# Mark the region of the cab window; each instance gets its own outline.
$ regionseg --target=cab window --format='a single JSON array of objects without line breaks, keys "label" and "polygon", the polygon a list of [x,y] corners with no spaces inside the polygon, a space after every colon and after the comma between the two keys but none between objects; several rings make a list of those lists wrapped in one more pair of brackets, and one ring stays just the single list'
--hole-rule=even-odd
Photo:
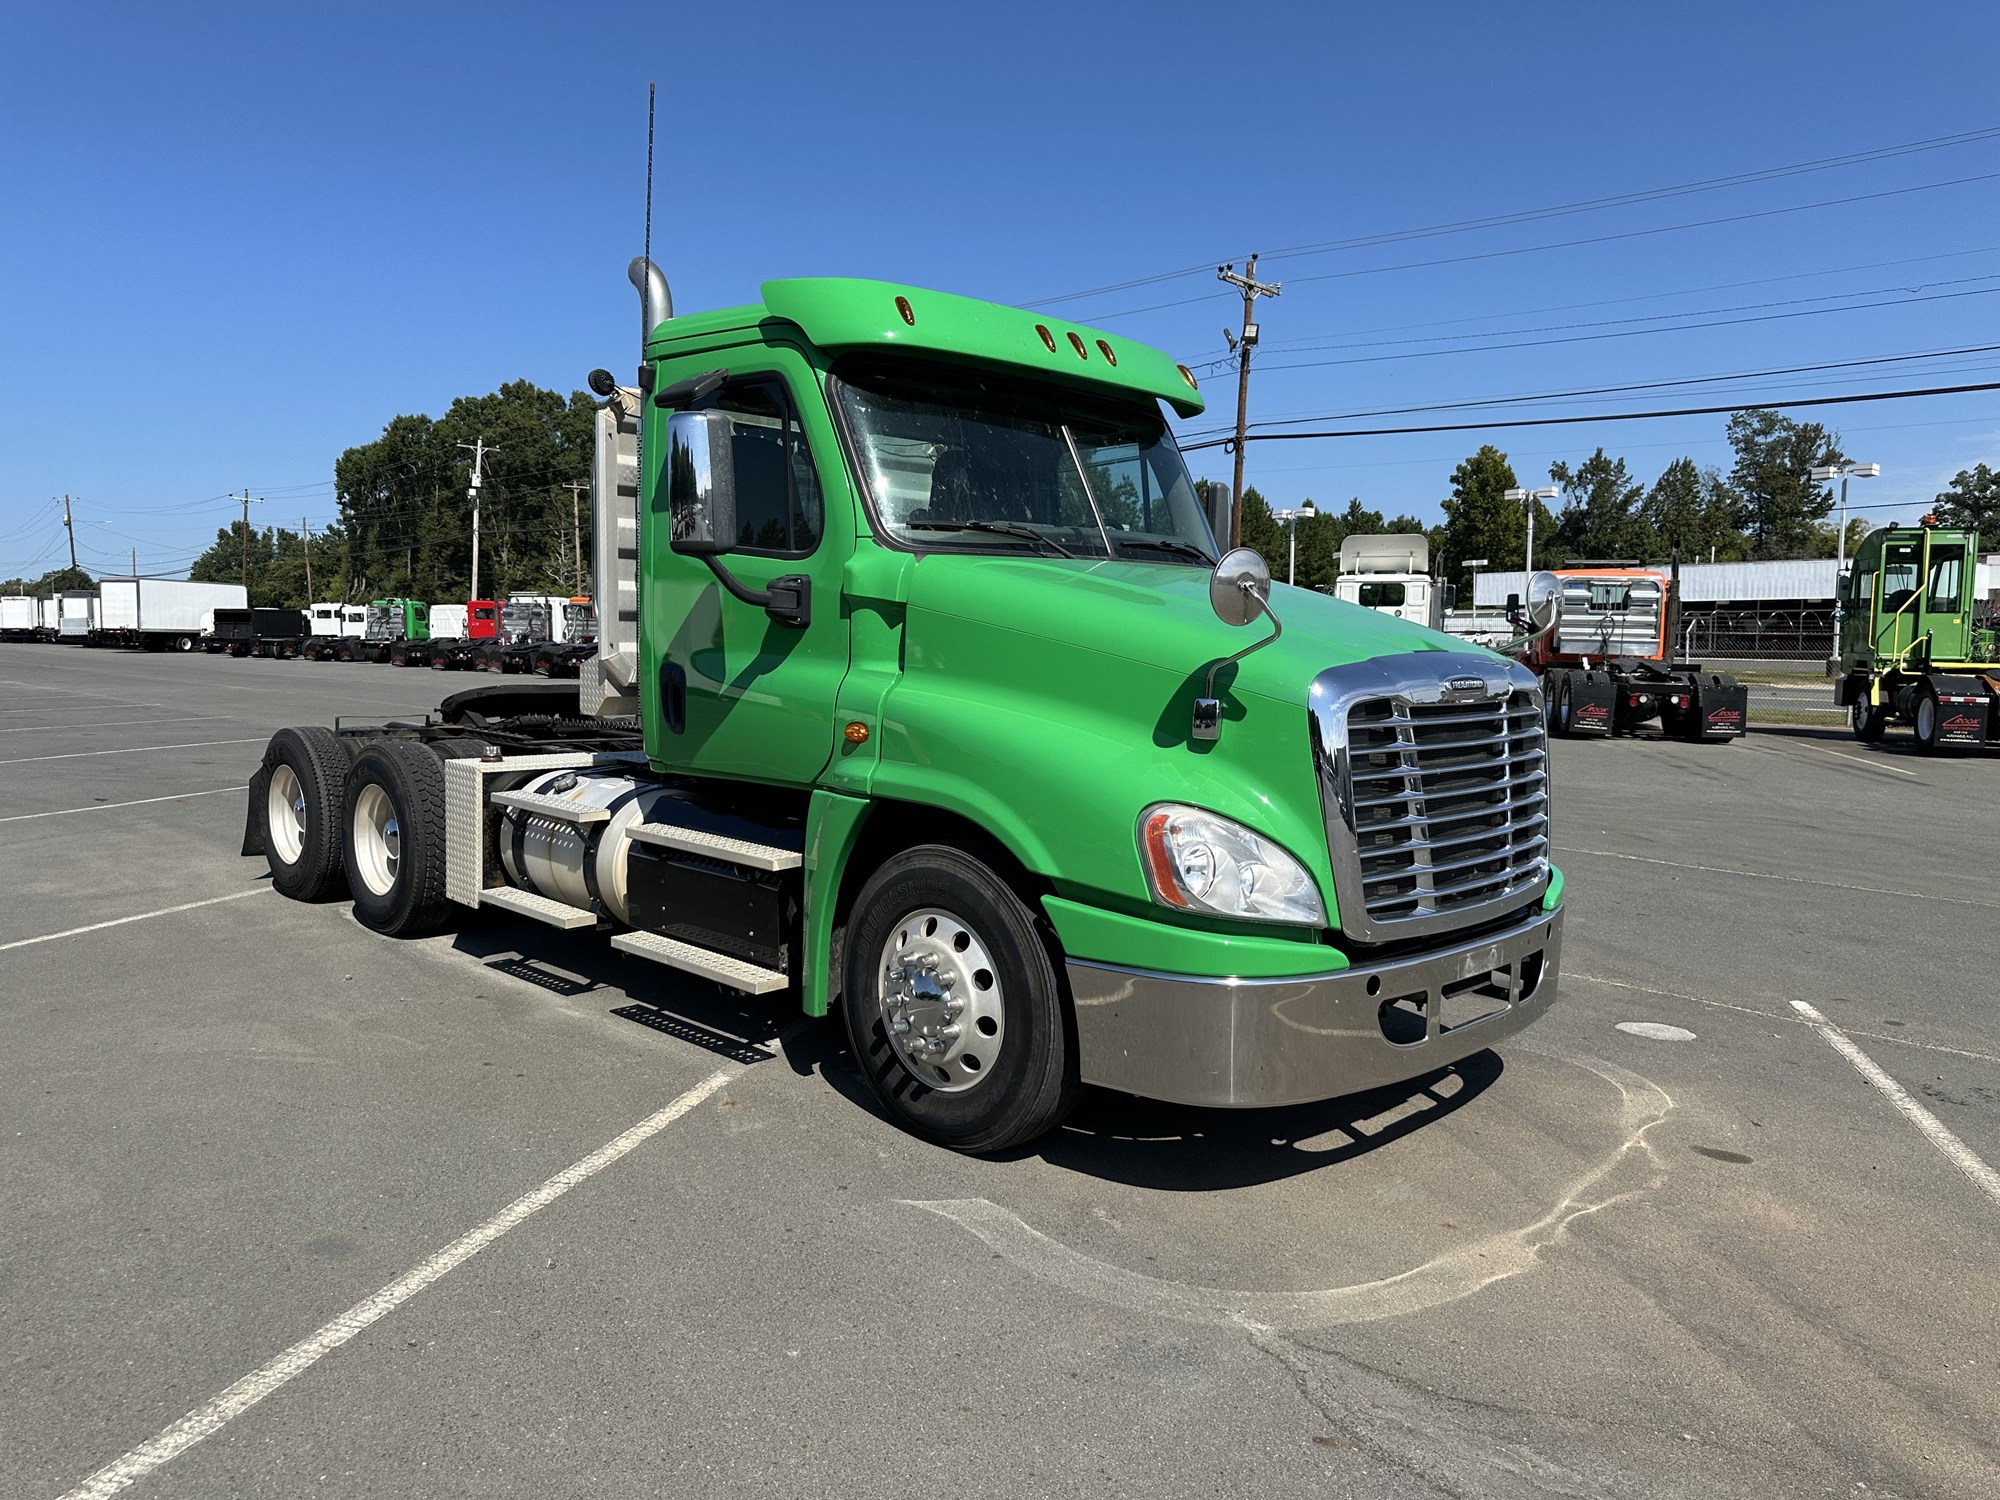
[{"label": "cab window", "polygon": [[1896,612],[1906,607],[1918,592],[1921,566],[1921,548],[1918,543],[1890,543],[1884,547],[1882,569],[1882,607],[1885,612]]},{"label": "cab window", "polygon": [[1964,549],[1961,545],[1933,545],[1931,550],[1929,575],[1925,608],[1928,613],[1953,614],[1958,612],[1963,580]]},{"label": "cab window", "polygon": [[1404,606],[1407,586],[1400,582],[1365,582],[1360,585],[1358,603],[1364,608],[1395,608]]}]

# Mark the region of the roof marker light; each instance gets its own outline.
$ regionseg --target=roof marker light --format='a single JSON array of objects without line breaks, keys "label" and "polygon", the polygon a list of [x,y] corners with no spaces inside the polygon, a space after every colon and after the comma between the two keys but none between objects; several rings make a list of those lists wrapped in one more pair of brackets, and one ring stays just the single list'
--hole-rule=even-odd
[{"label": "roof marker light", "polygon": [[1176,367],[1182,377],[1191,389],[1198,389],[1196,378],[1188,367],[1184,365],[1177,365]]},{"label": "roof marker light", "polygon": [[1057,343],[1051,331],[1044,325],[1036,325],[1036,331],[1045,345],[1048,351],[1054,353],[1057,349]]},{"label": "roof marker light", "polygon": [[1075,331],[1070,331],[1067,336],[1079,358],[1088,359],[1088,349],[1081,337]]},{"label": "roof marker light", "polygon": [[913,310],[906,296],[898,295],[895,299],[895,306],[903,321],[909,326],[914,326],[916,320]]},{"label": "roof marker light", "polygon": [[1115,367],[1117,363],[1117,357],[1112,349],[1105,340],[1100,338],[1096,340],[1096,346],[1108,364]]}]

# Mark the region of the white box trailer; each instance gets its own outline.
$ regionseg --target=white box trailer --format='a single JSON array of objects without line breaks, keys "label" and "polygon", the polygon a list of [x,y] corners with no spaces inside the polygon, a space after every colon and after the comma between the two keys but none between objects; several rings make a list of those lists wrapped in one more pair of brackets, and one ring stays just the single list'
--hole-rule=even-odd
[{"label": "white box trailer", "polygon": [[59,636],[61,613],[61,601],[58,595],[37,599],[38,613],[37,639],[54,642]]},{"label": "white box trailer", "polygon": [[95,591],[73,590],[64,592],[59,601],[59,640],[80,643],[88,642],[96,629],[98,597]]},{"label": "white box trailer", "polygon": [[247,593],[242,585],[138,577],[99,579],[97,620],[92,638],[94,643],[192,651],[202,639],[204,614],[220,609],[247,607]]},{"label": "white box trailer", "polygon": [[37,602],[32,595],[0,596],[0,639],[13,640],[32,640],[37,627],[39,618]]}]

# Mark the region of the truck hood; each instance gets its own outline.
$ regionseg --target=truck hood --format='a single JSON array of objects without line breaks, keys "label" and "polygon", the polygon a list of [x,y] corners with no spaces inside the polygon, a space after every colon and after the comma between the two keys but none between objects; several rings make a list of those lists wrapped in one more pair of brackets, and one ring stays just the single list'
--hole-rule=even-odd
[{"label": "truck hood", "polygon": [[[1217,619],[1209,600],[1210,569],[1190,564],[928,554],[918,559],[910,585],[911,608],[1033,636],[1182,676],[1270,637],[1268,621],[1236,629]],[[1433,651],[1491,655],[1466,641],[1304,588],[1274,583],[1270,603],[1284,630],[1280,638],[1221,675],[1233,692],[1304,706],[1314,676],[1329,667],[1408,652]]]}]

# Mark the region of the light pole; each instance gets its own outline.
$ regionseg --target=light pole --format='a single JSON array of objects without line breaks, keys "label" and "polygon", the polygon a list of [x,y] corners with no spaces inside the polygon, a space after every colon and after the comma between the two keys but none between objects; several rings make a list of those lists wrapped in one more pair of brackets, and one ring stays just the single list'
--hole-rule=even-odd
[{"label": "light pole", "polygon": [[[1881,476],[1880,463],[1850,463],[1812,467],[1808,477],[1817,482],[1826,482],[1838,477],[1841,481],[1839,521],[1837,531],[1837,560],[1836,577],[1845,571],[1845,537],[1847,526],[1847,485],[1850,478],[1872,478]],[[1840,587],[1837,582],[1834,609],[1834,652],[1838,653],[1844,610]]]},{"label": "light pole", "polygon": [[1287,525],[1290,540],[1287,584],[1295,584],[1296,547],[1296,528],[1299,521],[1312,519],[1318,514],[1309,498],[1295,509],[1272,511],[1273,519]]},{"label": "light pole", "polygon": [[1527,518],[1527,538],[1525,558],[1525,574],[1531,579],[1534,571],[1532,558],[1535,526],[1535,501],[1540,500],[1551,500],[1559,496],[1560,491],[1558,487],[1552,485],[1538,488],[1510,488],[1503,493],[1506,500],[1525,502]]},{"label": "light pole", "polygon": [[1490,559],[1482,557],[1475,559],[1467,559],[1464,564],[1470,569],[1472,584],[1471,610],[1472,614],[1472,630],[1475,635],[1478,627],[1477,612],[1478,608],[1477,593],[1477,580],[1479,568],[1490,566]]}]

